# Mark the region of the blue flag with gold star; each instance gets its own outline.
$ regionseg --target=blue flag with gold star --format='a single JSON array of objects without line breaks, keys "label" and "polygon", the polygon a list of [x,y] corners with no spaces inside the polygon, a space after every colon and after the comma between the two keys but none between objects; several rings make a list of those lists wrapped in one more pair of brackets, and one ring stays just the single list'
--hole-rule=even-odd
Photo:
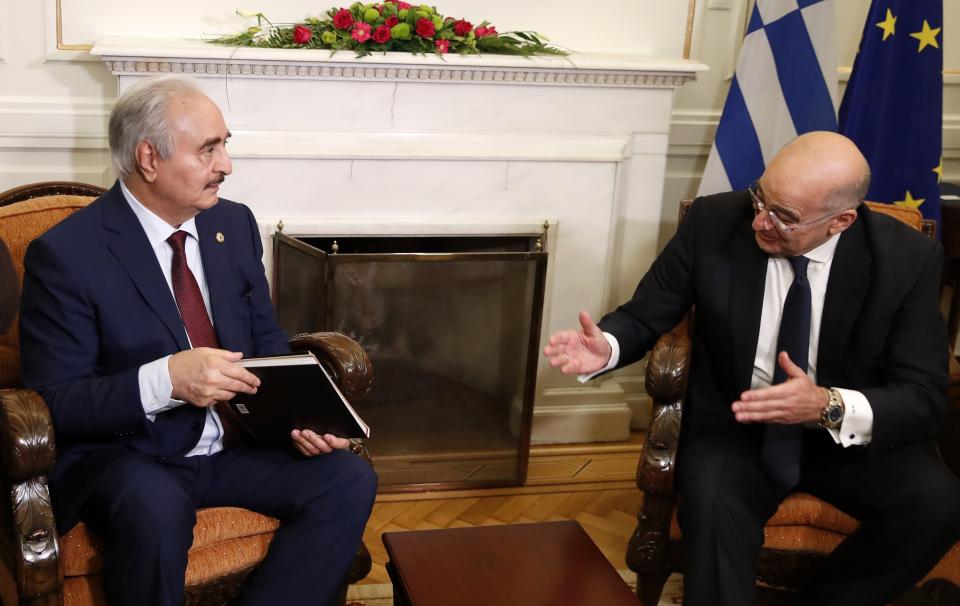
[{"label": "blue flag with gold star", "polygon": [[916,207],[928,218],[940,221],[940,188],[942,145],[942,78],[943,0],[873,0],[862,35],[860,47],[839,111],[839,131],[856,142],[871,166],[872,180],[867,200]]}]

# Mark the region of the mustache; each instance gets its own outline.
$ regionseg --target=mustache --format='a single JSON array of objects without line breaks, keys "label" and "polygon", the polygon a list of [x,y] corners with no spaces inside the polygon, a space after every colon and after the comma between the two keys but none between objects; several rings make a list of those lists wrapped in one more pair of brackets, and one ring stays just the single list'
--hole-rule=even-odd
[{"label": "mustache", "polygon": [[226,175],[224,173],[220,173],[219,177],[216,179],[208,183],[208,187],[212,187],[217,186],[223,183],[225,180]]}]

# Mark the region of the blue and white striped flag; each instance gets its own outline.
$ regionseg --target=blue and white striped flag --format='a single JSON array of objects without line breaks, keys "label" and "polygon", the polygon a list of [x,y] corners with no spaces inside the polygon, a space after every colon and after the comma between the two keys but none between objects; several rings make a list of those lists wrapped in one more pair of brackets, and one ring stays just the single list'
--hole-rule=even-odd
[{"label": "blue and white striped flag", "polygon": [[756,0],[747,28],[736,69],[698,193],[704,195],[745,188],[762,174],[767,164],[784,145],[799,134],[816,130],[837,131],[837,67],[834,34],[835,11],[833,0]]}]

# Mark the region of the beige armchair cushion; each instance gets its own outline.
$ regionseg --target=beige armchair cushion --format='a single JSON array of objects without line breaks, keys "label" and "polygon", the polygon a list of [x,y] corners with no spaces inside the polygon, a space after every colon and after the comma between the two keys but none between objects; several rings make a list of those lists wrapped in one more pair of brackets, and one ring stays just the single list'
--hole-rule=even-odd
[{"label": "beige armchair cushion", "polygon": [[[68,195],[57,195],[37,198],[6,206],[0,206],[0,237],[7,245],[20,281],[22,282],[24,272],[23,259],[28,244],[52,226],[76,210],[89,204],[94,198]],[[18,347],[19,339],[19,327],[16,320],[6,334],[0,335],[0,386],[12,386],[19,385],[20,377],[20,364]]]}]

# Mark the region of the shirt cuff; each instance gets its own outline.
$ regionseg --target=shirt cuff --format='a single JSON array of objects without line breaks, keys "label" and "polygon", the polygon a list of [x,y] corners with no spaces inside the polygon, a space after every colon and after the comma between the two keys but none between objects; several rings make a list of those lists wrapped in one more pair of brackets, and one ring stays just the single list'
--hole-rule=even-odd
[{"label": "shirt cuff", "polygon": [[606,332],[602,333],[610,345],[611,349],[611,355],[606,365],[601,369],[589,374],[582,374],[578,375],[577,380],[581,383],[585,383],[598,375],[613,369],[617,366],[620,354],[618,341],[612,334]]},{"label": "shirt cuff", "polygon": [[154,421],[157,414],[184,404],[184,401],[172,399],[172,382],[170,378],[168,365],[170,356],[165,357],[143,365],[139,368],[138,379],[141,398],[141,403],[148,420]]},{"label": "shirt cuff", "polygon": [[836,388],[844,402],[844,417],[838,430],[828,430],[835,442],[845,447],[856,446],[864,446],[870,443],[872,439],[873,415],[872,407],[866,397],[860,392],[852,390]]}]

